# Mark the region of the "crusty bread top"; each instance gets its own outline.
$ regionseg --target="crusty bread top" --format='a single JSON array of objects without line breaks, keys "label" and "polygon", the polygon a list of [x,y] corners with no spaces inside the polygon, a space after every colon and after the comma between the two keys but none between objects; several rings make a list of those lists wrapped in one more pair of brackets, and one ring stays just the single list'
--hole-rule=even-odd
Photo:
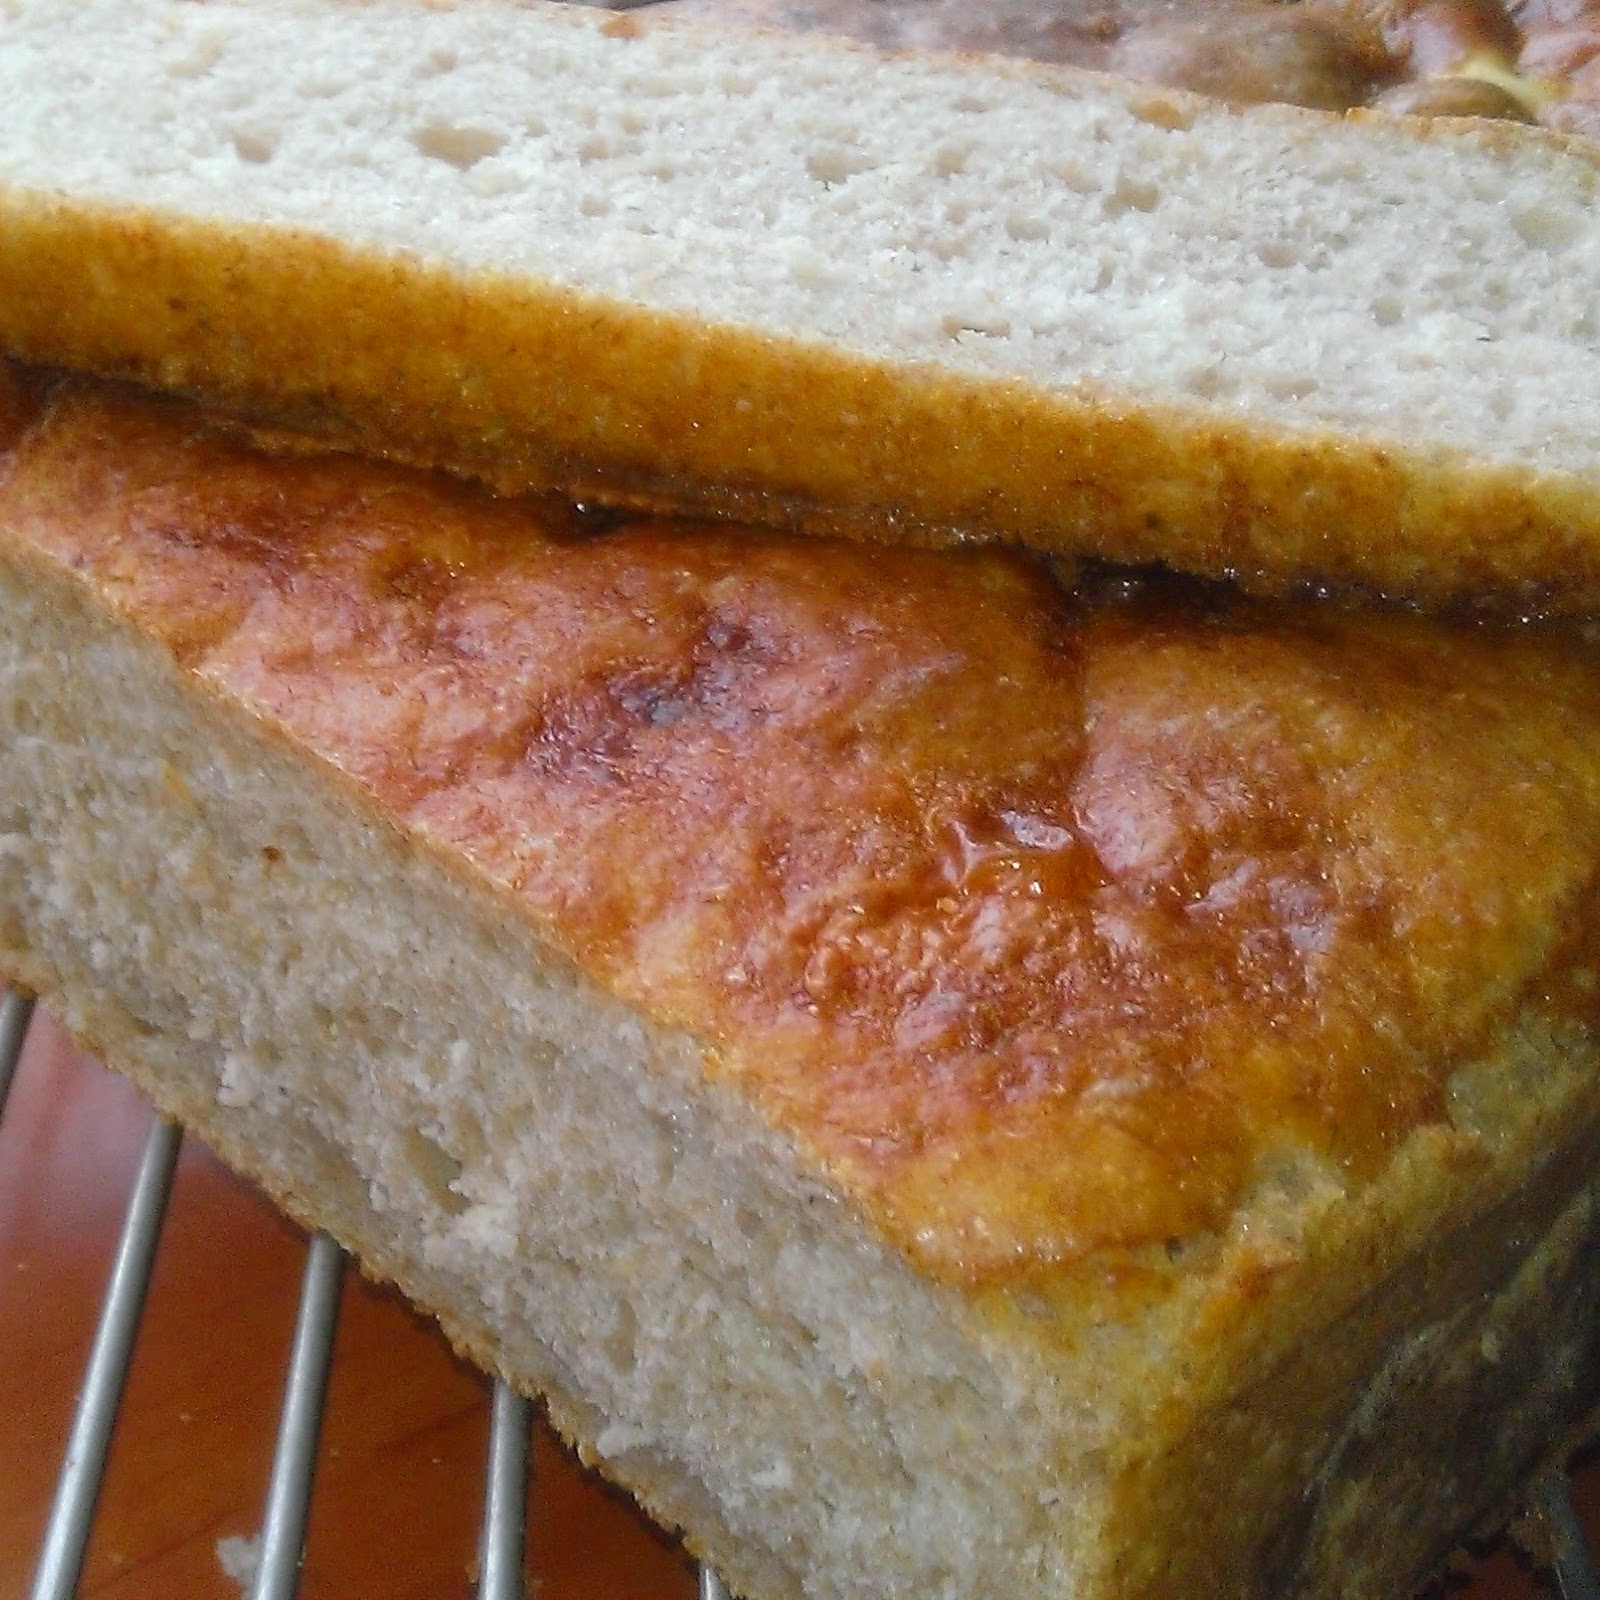
[{"label": "crusty bread top", "polygon": [[1412,618],[1273,609],[1208,592],[1068,593],[1030,561],[1005,554],[886,552],[633,519],[605,530],[552,504],[506,502],[346,458],[275,460],[210,433],[192,413],[70,387],[15,414],[0,476],[0,538],[80,574],[194,674],[347,775],[389,817],[511,897],[580,967],[653,1017],[706,1039],[712,1076],[738,1088],[934,1276],[999,1286],[1099,1252],[1133,1251],[1214,1230],[1265,1171],[1288,1160],[1358,1182],[1408,1130],[1445,1121],[1449,1077],[1526,1004],[1549,1003],[1575,962],[1588,977],[1600,832],[1600,668],[1592,650],[1529,633],[1454,629]]},{"label": "crusty bread top", "polygon": [[1327,577],[1437,599],[1498,587],[1525,603],[1600,605],[1600,174],[1592,149],[1537,132],[1229,107],[1081,73],[996,60],[889,57],[840,41],[712,31],[535,4],[321,6],[297,0],[11,0],[0,17],[0,340],[29,358],[122,372],[322,426],[367,446],[521,485],[572,480],[619,494],[675,496],[768,519],[920,539],[975,535],[1241,575],[1270,587]]}]

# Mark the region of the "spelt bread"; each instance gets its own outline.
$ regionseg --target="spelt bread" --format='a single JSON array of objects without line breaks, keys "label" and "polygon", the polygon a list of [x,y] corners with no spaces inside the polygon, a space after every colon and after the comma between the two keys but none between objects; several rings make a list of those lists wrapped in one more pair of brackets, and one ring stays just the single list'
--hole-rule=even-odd
[{"label": "spelt bread", "polygon": [[0,394],[0,967],[303,1220],[325,1226],[435,1316],[470,1357],[545,1398],[560,1427],[750,1597],[1395,1597],[1590,1415],[1599,1385],[1595,873],[1600,860],[1600,659],[1584,639],[1284,606],[1121,579],[1070,585],[1016,554],[885,550],[625,517],[609,526],[550,502],[504,500],[348,457],[269,458],[182,408],[95,389],[14,385]]},{"label": "spelt bread", "polygon": [[1600,178],[1595,147],[1532,130],[1229,106],[1082,72],[998,59],[887,55],[838,39],[718,30],[565,6],[292,0],[4,0],[0,24],[0,344],[28,359],[142,377],[409,460],[479,474],[504,489],[560,484],[631,500],[681,500],[793,526],[930,542],[981,537],[1239,576],[1266,589],[1325,579],[1441,601],[1493,592],[1527,605],[1590,609],[1600,597]]}]

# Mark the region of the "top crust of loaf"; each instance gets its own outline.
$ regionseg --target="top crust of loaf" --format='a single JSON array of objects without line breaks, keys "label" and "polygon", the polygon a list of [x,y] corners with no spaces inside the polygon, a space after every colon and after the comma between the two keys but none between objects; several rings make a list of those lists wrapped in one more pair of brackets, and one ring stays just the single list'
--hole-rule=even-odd
[{"label": "top crust of loaf", "polygon": [[1452,1082],[1521,1015],[1586,1016],[1600,825],[1600,667],[1569,640],[1319,610],[1283,613],[1214,595],[1088,603],[1015,556],[877,552],[641,522],[598,535],[547,505],[502,502],[341,457],[273,461],[206,431],[191,414],[67,388],[37,413],[5,460],[0,513],[9,537],[75,572],[207,684],[345,774],[385,816],[480,875],[591,976],[654,1020],[706,1039],[712,1076],[739,1092],[932,1277],[1000,1289],[1217,1235],[1256,1190],[1359,1187],[1413,1133],[1466,1151]]},{"label": "top crust of loaf", "polygon": [[1526,604],[1589,610],[1599,600],[1600,182],[1592,150],[1523,128],[1433,127],[1260,108],[1247,113],[1071,71],[1010,62],[886,57],[836,40],[742,36],[555,7],[305,7],[292,0],[76,5],[62,28],[54,0],[17,0],[0,23],[0,94],[13,109],[0,145],[0,339],[27,358],[140,376],[420,463],[449,465],[507,488],[564,484],[813,528],[930,541],[980,536],[1239,576],[1268,589],[1327,579],[1440,601],[1492,590]]},{"label": "top crust of loaf", "polygon": [[[712,1451],[711,1473],[800,1567],[829,1567],[811,1532],[846,1530],[847,1593],[886,1523],[917,1556],[897,1593],[1065,1588],[1098,1596],[1394,1593],[1462,1519],[1458,1484],[1412,1469],[1494,1383],[1492,1484],[1514,1482],[1550,1437],[1545,1410],[1593,1393],[1582,1318],[1592,1253],[1600,1080],[1592,1034],[1595,660],[1579,642],[1087,585],[1068,593],[1016,556],[889,554],[489,500],[444,483],[342,459],[264,460],[190,410],[103,392],[9,387],[0,367],[0,583],[14,628],[8,721],[51,776],[8,791],[23,906],[4,953],[41,990],[87,983],[88,1036],[135,1028],[128,1066],[170,1097],[167,1068],[226,1039],[242,1054],[177,1105],[253,1172],[278,1140],[310,1163],[272,1188],[316,1225],[330,1225],[324,1167],[274,1095],[283,1033],[215,1028],[218,994],[277,1017],[281,993],[247,958],[275,936],[334,980],[303,1024],[370,1044],[298,1081],[308,1106],[406,1131],[409,1096],[463,1093],[453,1041],[498,1035],[501,1015],[603,1041],[570,1063],[587,1137],[649,1105],[647,1210],[658,1158],[681,1176],[701,1117],[722,1133],[665,1225],[734,1240],[738,1305],[753,1218],[784,1309],[762,1332],[744,1395],[755,1418],[796,1355],[830,1369],[872,1449],[767,1489],[768,1449],[794,1425],[809,1457],[817,1410],[750,1428],[758,1453]],[[546,1185],[609,1186],[616,1146],[534,1162],[514,1135],[548,1091],[537,1038],[513,1023],[480,1081],[491,1110],[465,1112],[417,1174],[361,1165],[351,1191],[439,1211],[488,1250],[459,1267],[467,1304],[376,1248],[373,1261],[445,1313],[475,1358],[561,1392],[544,1363],[504,1362],[550,1314],[549,1255],[505,1261],[498,1214],[480,1235],[454,1201],[515,1196],[554,1227],[557,1260],[639,1306],[638,1237],[610,1258]],[[934,1209],[892,1193],[902,1110],[976,1142],[1038,1092],[1100,1101],[1107,1120],[1163,1107],[1180,1135],[1153,1146],[1143,1221],[1223,1160],[1221,1227],[1041,1265],[985,1259],[969,1227],[1063,1153],[1023,1114],[989,1191],[956,1170]],[[581,1403],[570,1426],[752,1592],[800,1592],[706,1530],[706,1502],[661,1482],[686,1432],[675,1412],[666,1464]],[[1019,953],[1034,998],[1083,1005],[1106,1059],[1062,1037],[1055,1086],[1019,1050],[1039,1024],[985,961]],[[951,1468],[945,1443],[1000,1472],[957,1519],[890,1467],[887,1505],[918,1502],[909,1523],[881,1513],[879,1462]],[[98,999],[102,884],[126,898],[156,880],[165,911],[136,927],[111,1006]],[[1202,1006],[1188,1084],[1154,1043],[1140,1082],[1125,1049],[1175,989]],[[604,1415],[641,1416],[631,1313]],[[483,1327],[481,1288],[511,1273],[537,1310]],[[221,979],[196,1013],[142,993],[164,917],[167,999]],[[122,856],[130,769],[160,844]],[[970,1037],[941,1037],[933,976],[962,986]],[[1228,1199],[1229,1103],[1256,1154],[1236,1204]],[[580,1016],[522,988],[523,965],[583,990]],[[887,1079],[859,1046],[900,1021],[915,1025]],[[692,1322],[639,1316],[663,1345],[702,1337],[705,1299],[691,1287]],[[1351,766],[1327,793],[1293,769],[1308,749]],[[395,975],[421,984],[419,1016],[390,1031]],[[81,859],[63,879],[44,840],[60,818]],[[1564,1211],[1560,1238],[1504,1293],[1519,1260]],[[512,1169],[453,1160],[485,1142],[514,1146]],[[1370,1583],[1348,1580],[1350,1493],[1354,1506]],[[990,1572],[999,1548],[1011,1582],[928,1582],[927,1573]],[[877,1116],[888,1157],[837,1140]],[[751,1143],[776,1190],[738,1188]],[[865,1473],[872,1512],[825,1490]],[[233,942],[227,962],[192,961],[211,930]],[[175,1016],[176,1057],[140,1051]],[[745,1421],[739,1404],[713,1408],[721,1438]],[[704,1365],[729,1371],[720,1317]],[[1522,1356],[1556,1326],[1549,1363]]]}]

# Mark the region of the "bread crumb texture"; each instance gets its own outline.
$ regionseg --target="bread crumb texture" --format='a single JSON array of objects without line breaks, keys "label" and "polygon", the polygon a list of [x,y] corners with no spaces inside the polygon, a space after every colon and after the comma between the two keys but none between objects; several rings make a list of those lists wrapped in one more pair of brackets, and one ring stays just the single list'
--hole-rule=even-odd
[{"label": "bread crumb texture", "polygon": [[862,532],[963,530],[1277,581],[1324,575],[1438,598],[1485,584],[1574,606],[1600,598],[1596,448],[1600,438],[1600,215],[1593,150],[1539,131],[1224,105],[1075,71],[1011,61],[882,54],[844,41],[615,18],[569,6],[419,6],[400,0],[328,8],[292,0],[73,0],[17,0],[1,18],[0,336],[27,357],[105,367],[318,421],[405,455],[523,483],[578,478]]}]

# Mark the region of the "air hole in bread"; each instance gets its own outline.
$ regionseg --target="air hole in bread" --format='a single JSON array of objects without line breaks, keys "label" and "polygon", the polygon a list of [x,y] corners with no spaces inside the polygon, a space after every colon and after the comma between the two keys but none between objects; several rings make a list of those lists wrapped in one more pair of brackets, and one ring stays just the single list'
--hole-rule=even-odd
[{"label": "air hole in bread", "polygon": [[615,1305],[615,1321],[604,1341],[607,1353],[618,1371],[629,1371],[636,1365],[638,1357],[637,1342],[637,1319],[630,1305],[620,1299]]},{"label": "air hole in bread", "polygon": [[1541,206],[1511,208],[1509,215],[1513,229],[1526,244],[1549,251],[1566,249],[1577,241],[1582,230],[1580,218]]},{"label": "air hole in bread", "polygon": [[933,161],[933,172],[941,178],[948,178],[962,174],[966,170],[971,154],[970,147],[963,145],[947,144],[940,147],[935,153]]},{"label": "air hole in bread", "polygon": [[1205,400],[1219,399],[1233,392],[1238,386],[1231,375],[1220,362],[1196,368],[1184,378],[1184,387],[1196,397]]},{"label": "air hole in bread", "polygon": [[455,71],[459,65],[459,56],[455,50],[447,47],[437,47],[430,52],[421,65],[420,75],[424,77],[433,77],[445,75]]},{"label": "air hole in bread", "polygon": [[1503,278],[1489,277],[1482,282],[1482,293],[1484,301],[1491,307],[1503,308],[1509,305],[1515,297],[1510,287]]},{"label": "air hole in bread", "polygon": [[1281,401],[1297,401],[1305,399],[1316,392],[1319,386],[1317,378],[1306,374],[1283,374],[1269,378],[1265,387],[1272,398]]},{"label": "air hole in bread", "polygon": [[807,174],[814,180],[827,186],[843,183],[853,176],[871,169],[873,163],[861,149],[839,144],[831,144],[814,149],[808,156],[805,163]]},{"label": "air hole in bread", "polygon": [[1404,319],[1404,308],[1399,298],[1393,295],[1381,295],[1372,304],[1372,315],[1376,324],[1382,327],[1390,327],[1398,325]]},{"label": "air hole in bread", "polygon": [[[771,1220],[757,1208],[746,1204],[734,1207],[734,1221],[741,1238],[749,1270],[763,1275],[776,1269],[781,1246],[781,1236],[771,1225]],[[795,1339],[801,1346],[815,1344],[813,1331],[797,1319],[785,1319],[791,1323]]]},{"label": "air hole in bread", "polygon": [[[199,78],[213,70],[223,58],[225,51],[224,40],[218,33],[209,32],[193,36],[188,42],[188,48],[168,61],[166,69],[169,76],[180,80]],[[10,6],[6,10],[6,16],[15,17],[20,13],[18,7]]]},{"label": "air hole in bread", "polygon": [[463,1164],[442,1146],[419,1130],[413,1129],[406,1134],[406,1157],[414,1174],[435,1204],[448,1215],[458,1215],[467,1209],[468,1201],[452,1187],[461,1177]]},{"label": "air hole in bread", "polygon": [[1005,230],[1010,237],[1021,242],[1039,241],[1049,236],[1049,226],[1046,220],[1034,215],[1015,211],[1008,213],[1005,222]]},{"label": "air hole in bread", "polygon": [[1123,175],[1119,177],[1114,187],[1104,201],[1104,210],[1108,216],[1118,216],[1129,212],[1150,213],[1156,210],[1161,200],[1161,191],[1158,185],[1152,182]]},{"label": "air hole in bread", "polygon": [[1098,194],[1103,186],[1099,178],[1093,173],[1076,161],[1068,161],[1055,169],[1055,175],[1070,189],[1077,194],[1086,196]]},{"label": "air hole in bread", "polygon": [[580,214],[586,217],[596,218],[608,215],[612,208],[610,200],[604,194],[591,192],[583,196],[579,203]]},{"label": "air hole in bread", "polygon": [[1298,264],[1300,259],[1298,252],[1294,246],[1285,241],[1266,241],[1257,248],[1256,255],[1263,265],[1275,269],[1285,269]]},{"label": "air hole in bread", "polygon": [[627,153],[629,149],[628,143],[611,131],[596,131],[584,139],[578,147],[577,153],[580,162],[584,164],[613,160]]},{"label": "air hole in bread", "polygon": [[942,320],[942,329],[946,338],[956,341],[969,334],[992,338],[1004,338],[1011,334],[1011,320],[998,312],[977,308],[970,308],[957,312],[947,313]]},{"label": "air hole in bread", "polygon": [[239,129],[233,131],[230,135],[234,150],[241,161],[255,165],[265,164],[271,161],[276,152],[276,140],[258,131]]},{"label": "air hole in bread", "polygon": [[125,1019],[131,1033],[139,1039],[148,1040],[158,1039],[163,1031],[163,1025],[161,1021],[147,1016],[136,1010],[130,1009]]},{"label": "air hole in bread", "polygon": [[785,262],[791,282],[806,290],[827,292],[836,289],[838,284],[837,274],[830,268],[828,261],[809,245],[799,244],[788,252]]},{"label": "air hole in bread", "polygon": [[413,142],[418,151],[425,156],[461,170],[467,170],[478,162],[503,150],[507,141],[504,135],[494,130],[451,123],[430,123],[417,130],[413,137]]},{"label": "air hole in bread", "polygon": [[937,236],[930,241],[926,247],[927,254],[940,263],[945,264],[962,260],[969,255],[970,241],[961,233],[955,233],[947,237]]}]

